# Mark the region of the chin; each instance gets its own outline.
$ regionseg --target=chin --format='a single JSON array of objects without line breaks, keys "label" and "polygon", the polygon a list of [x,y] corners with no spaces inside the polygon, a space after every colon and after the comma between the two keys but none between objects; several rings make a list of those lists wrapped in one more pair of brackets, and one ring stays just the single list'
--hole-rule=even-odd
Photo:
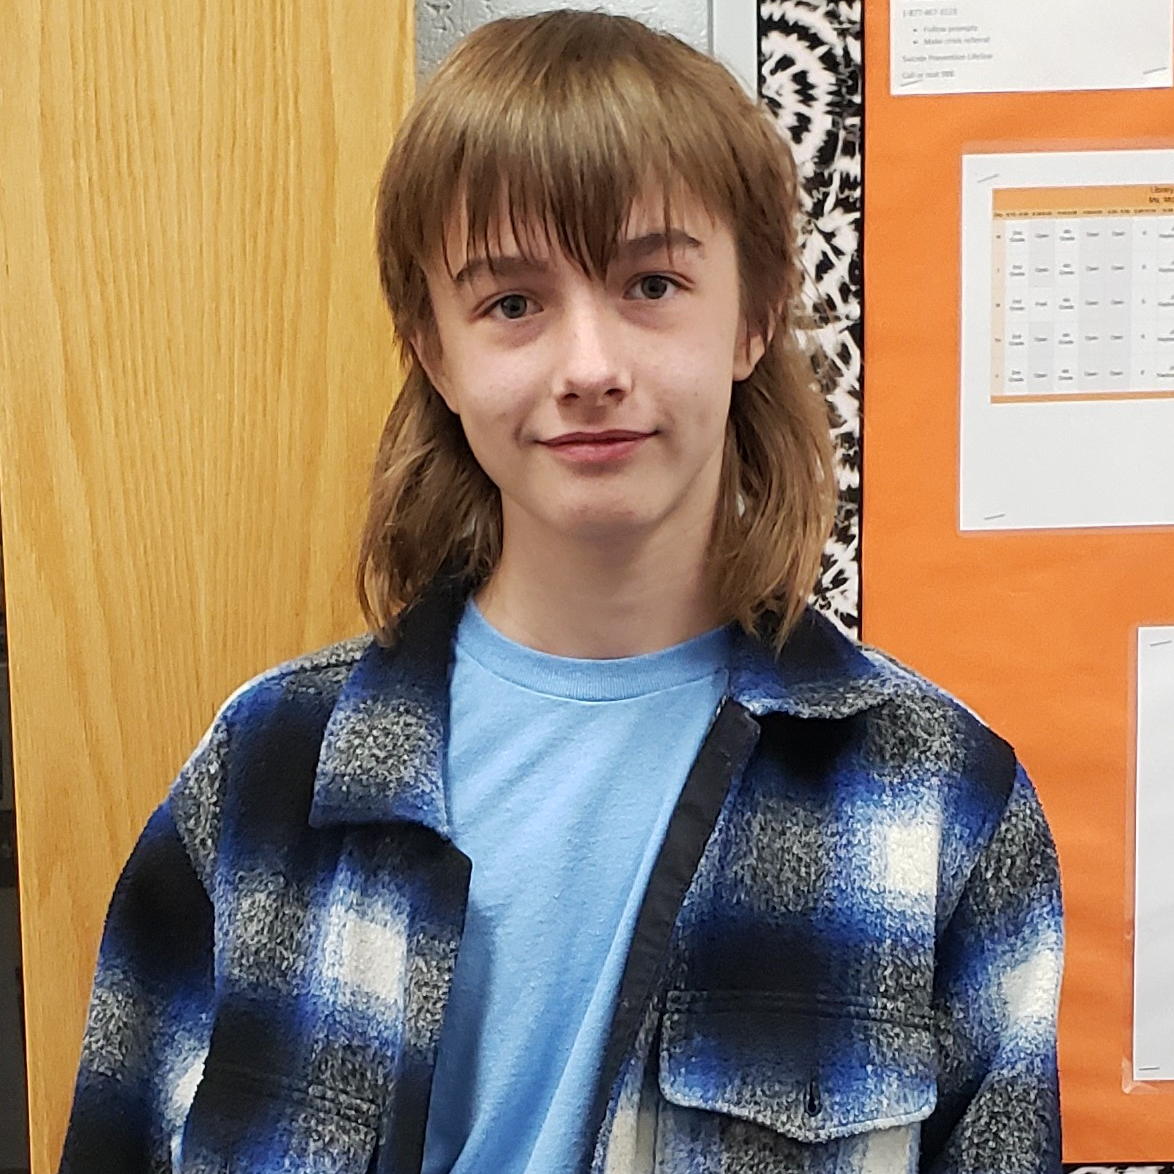
[{"label": "chin", "polygon": [[656,527],[656,518],[629,510],[604,511],[596,509],[586,509],[570,513],[559,519],[554,520],[554,526],[569,538],[590,543],[613,543],[637,540],[648,535]]}]

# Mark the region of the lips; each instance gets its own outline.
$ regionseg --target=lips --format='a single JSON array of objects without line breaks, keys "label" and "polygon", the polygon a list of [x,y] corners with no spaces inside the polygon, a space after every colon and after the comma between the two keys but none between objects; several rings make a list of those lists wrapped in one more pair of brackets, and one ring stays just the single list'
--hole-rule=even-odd
[{"label": "lips", "polygon": [[607,467],[621,464],[637,452],[653,433],[628,430],[571,431],[547,441],[543,444],[561,460],[579,466]]},{"label": "lips", "polygon": [[646,439],[651,433],[623,430],[607,430],[603,431],[582,431],[563,434],[545,442],[549,447],[560,447],[576,445],[597,445],[615,444]]}]

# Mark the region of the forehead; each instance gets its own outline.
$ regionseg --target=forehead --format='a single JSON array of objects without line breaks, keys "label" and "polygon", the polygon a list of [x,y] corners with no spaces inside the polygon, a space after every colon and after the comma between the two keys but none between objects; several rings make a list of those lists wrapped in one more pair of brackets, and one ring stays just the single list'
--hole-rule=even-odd
[{"label": "forehead", "polygon": [[546,258],[553,252],[561,252],[581,268],[600,271],[613,260],[623,242],[656,234],[665,234],[668,251],[673,251],[674,243],[689,240],[704,242],[722,221],[683,186],[666,200],[664,191],[650,187],[644,190],[615,224],[592,223],[591,209],[584,209],[577,225],[557,224],[550,215],[520,213],[511,207],[504,192],[485,218],[483,232],[471,228],[469,200],[463,192],[457,195],[447,218],[441,247],[429,268],[444,271],[453,279],[472,261],[492,260],[496,257]]}]

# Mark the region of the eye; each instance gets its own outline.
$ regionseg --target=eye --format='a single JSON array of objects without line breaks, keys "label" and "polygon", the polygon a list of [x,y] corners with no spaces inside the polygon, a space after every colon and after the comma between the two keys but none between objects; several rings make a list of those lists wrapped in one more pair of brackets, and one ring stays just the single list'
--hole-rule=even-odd
[{"label": "eye", "polygon": [[638,293],[638,297],[643,300],[662,300],[678,287],[676,282],[664,274],[649,274],[640,278],[633,288]]},{"label": "eye", "polygon": [[511,294],[498,299],[490,308],[492,312],[499,312],[502,317],[511,321],[519,320],[525,316],[529,308],[529,299],[523,295],[517,294]]}]

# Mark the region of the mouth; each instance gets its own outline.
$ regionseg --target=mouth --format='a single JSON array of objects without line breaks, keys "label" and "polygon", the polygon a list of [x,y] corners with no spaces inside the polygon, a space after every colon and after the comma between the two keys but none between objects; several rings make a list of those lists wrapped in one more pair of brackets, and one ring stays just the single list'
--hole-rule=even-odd
[{"label": "mouth", "polygon": [[635,453],[654,433],[623,430],[569,432],[541,443],[561,458],[577,464],[598,465],[622,461]]},{"label": "mouth", "polygon": [[566,433],[544,442],[548,447],[562,447],[586,444],[616,444],[647,439],[652,433],[623,430],[605,430],[603,431],[583,431]]}]

